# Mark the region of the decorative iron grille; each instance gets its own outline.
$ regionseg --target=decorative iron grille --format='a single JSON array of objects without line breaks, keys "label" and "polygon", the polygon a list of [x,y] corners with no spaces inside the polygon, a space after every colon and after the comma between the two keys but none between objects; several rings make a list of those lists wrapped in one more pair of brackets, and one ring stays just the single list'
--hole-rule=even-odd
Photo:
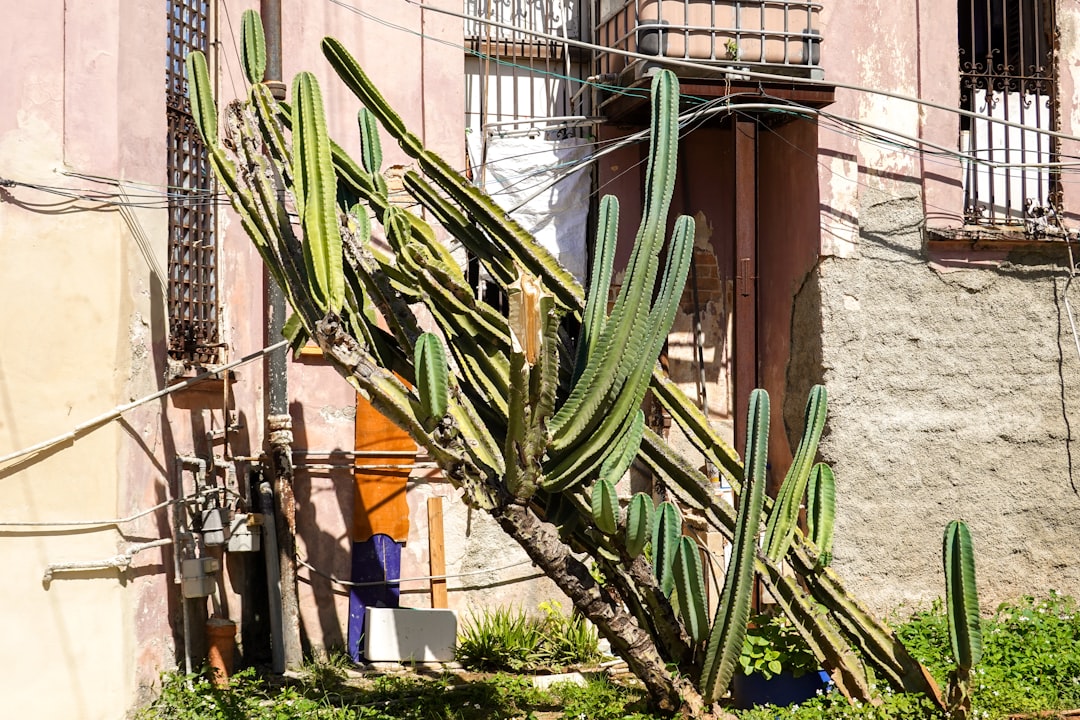
[{"label": "decorative iron grille", "polygon": [[[1054,53],[1055,41],[1054,1],[1050,0],[958,0],[958,18],[961,108],[986,117],[961,117],[961,148],[973,157],[965,169],[965,221],[971,224],[1005,225],[1026,223],[1052,214],[1059,190],[1057,173],[1050,165],[1056,158],[1056,141],[1044,131],[1057,129],[1057,84]],[[1001,120],[1024,124],[1024,129],[1004,124]],[[1005,164],[1009,167],[993,167],[987,163]]]},{"label": "decorative iron grille", "polygon": [[[588,59],[582,52],[563,43],[562,39],[587,40],[586,0],[465,0],[465,13],[476,19],[465,21],[466,53],[466,121],[471,133],[498,132],[553,132],[562,136],[575,135],[578,129],[591,123],[588,104],[590,94],[582,91],[582,83],[589,74]],[[538,33],[554,36],[559,40],[541,37]]]},{"label": "decorative iron grille", "polygon": [[193,50],[206,51],[208,46],[210,0],[167,0],[168,25],[166,83],[167,87],[167,147],[168,183],[170,187],[168,269],[169,354],[174,358],[198,364],[214,364],[220,361],[216,258],[217,254],[214,217],[215,188],[206,150],[194,124],[188,99],[184,65],[186,55]]}]

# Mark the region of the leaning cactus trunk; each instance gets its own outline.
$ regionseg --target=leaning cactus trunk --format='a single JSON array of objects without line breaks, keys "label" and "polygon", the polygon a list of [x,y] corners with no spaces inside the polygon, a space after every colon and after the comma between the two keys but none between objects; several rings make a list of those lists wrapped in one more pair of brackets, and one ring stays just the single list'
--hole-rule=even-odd
[{"label": "leaning cactus trunk", "polygon": [[[412,134],[342,44],[327,37],[322,51],[359,102],[360,162],[353,160],[328,135],[318,86],[308,74],[297,76],[290,105],[278,102],[259,84],[223,111],[220,131],[205,60],[196,52],[188,61],[193,113],[209,149],[210,161],[245,229],[294,309],[285,332],[295,347],[312,338],[345,379],[429,453],[471,506],[489,512],[610,642],[644,684],[657,708],[699,718],[716,714],[741,646],[754,578],[758,575],[848,697],[872,702],[869,669],[898,689],[938,696],[934,683],[889,630],[853,601],[819,555],[831,546],[831,504],[815,517],[814,544],[808,542],[794,520],[809,484],[823,500],[832,490],[813,463],[825,418],[825,390],[816,388],[807,409],[807,429],[783,496],[768,514],[762,509],[769,397],[762,390],[753,394],[745,466],[689,399],[657,369],[657,360],[678,309],[693,252],[694,220],[680,216],[665,236],[677,165],[679,90],[675,76],[663,70],[654,76],[645,208],[621,287],[608,307],[619,212],[614,196],[602,199],[588,296],[572,276],[518,224]],[[382,167],[380,132],[388,133],[417,164],[404,178],[404,189],[420,208],[473,255],[509,300],[507,316],[478,297],[425,218],[391,200]],[[714,484],[645,425],[641,403],[649,388],[703,455],[723,472],[740,497],[738,510],[713,492]],[[682,532],[683,511],[694,511],[735,545],[716,617],[707,616],[706,569],[695,540]],[[652,497],[638,493],[624,509],[615,485],[635,461],[647,464],[672,501],[654,506]],[[260,37],[245,38],[245,73],[252,82],[260,77]],[[770,529],[769,552],[759,551],[756,540],[764,518]],[[564,338],[567,316],[582,329],[573,343]],[[780,571],[785,562],[800,574],[800,582]],[[258,24],[244,19],[245,34],[258,32]],[[371,242],[377,230],[390,248]]]}]

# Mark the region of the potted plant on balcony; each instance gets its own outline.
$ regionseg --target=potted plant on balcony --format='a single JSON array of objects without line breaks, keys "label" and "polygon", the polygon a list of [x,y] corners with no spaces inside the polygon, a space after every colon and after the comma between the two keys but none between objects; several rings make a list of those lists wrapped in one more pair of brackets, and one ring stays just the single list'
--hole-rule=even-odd
[{"label": "potted plant on balcony", "polygon": [[736,708],[745,709],[767,704],[785,706],[804,701],[827,689],[830,683],[828,674],[822,671],[813,653],[784,615],[763,613],[751,616],[740,659],[740,669],[733,678],[732,693],[733,704]]}]

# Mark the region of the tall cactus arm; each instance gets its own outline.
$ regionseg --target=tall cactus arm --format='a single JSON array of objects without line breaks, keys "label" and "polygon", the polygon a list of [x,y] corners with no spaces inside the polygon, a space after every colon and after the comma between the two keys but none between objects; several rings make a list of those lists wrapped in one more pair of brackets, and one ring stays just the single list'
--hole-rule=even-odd
[{"label": "tall cactus arm", "polygon": [[818,463],[812,469],[807,492],[807,524],[808,536],[817,547],[821,568],[831,564],[836,502],[834,473],[826,463]]},{"label": "tall cactus arm", "polygon": [[665,597],[670,597],[674,584],[672,569],[679,539],[682,531],[682,519],[675,505],[669,502],[664,502],[657,507],[652,536],[653,566],[654,573],[661,591]]},{"label": "tall cactus arm", "polygon": [[536,244],[532,237],[492,201],[466,182],[437,154],[425,148],[417,137],[409,131],[400,117],[390,107],[348,51],[336,39],[327,37],[322,44],[324,54],[347,87],[376,115],[383,126],[399,143],[405,152],[416,160],[425,174],[441,187],[498,242],[515,255],[529,271],[542,277],[565,307],[573,309],[580,307],[583,297],[583,291],[573,275],[564,269],[550,253]]},{"label": "tall cactus arm", "polygon": [[958,667],[969,671],[982,657],[982,641],[978,595],[976,585],[974,552],[970,532],[965,522],[954,520],[946,528],[943,541],[943,560],[946,582],[946,601],[952,651]]},{"label": "tall cactus arm", "polygon": [[631,558],[635,558],[641,554],[651,535],[653,521],[654,507],[652,499],[646,493],[638,492],[632,498],[627,509],[625,527],[625,545],[627,553]]},{"label": "tall cactus arm", "polygon": [[304,250],[306,259],[312,271],[316,297],[322,302],[324,309],[338,313],[344,301],[344,288],[342,247],[337,218],[336,181],[321,94],[317,82],[311,73],[301,72],[295,78],[293,88],[296,118],[293,143],[293,175],[297,208],[305,234]]},{"label": "tall cactus arm", "polygon": [[737,452],[718,433],[702,411],[658,366],[653,372],[650,386],[654,396],[671,415],[673,420],[684,432],[687,437],[723,474],[737,492],[743,476],[743,466]]},{"label": "tall cactus arm", "polygon": [[446,357],[441,340],[433,333],[425,333],[420,336],[414,351],[414,363],[416,378],[416,387],[420,401],[421,419],[427,431],[432,431],[442,418],[446,415],[449,402],[449,375]]},{"label": "tall cactus arm", "polygon": [[608,535],[614,535],[617,531],[620,518],[619,503],[614,483],[609,479],[601,477],[593,486],[591,493],[591,501],[592,519],[597,529],[601,532]]},{"label": "tall cactus arm", "polygon": [[[546,482],[553,488],[564,487],[591,472],[601,461],[600,457],[613,439],[626,431],[631,414],[637,411],[647,389],[652,366],[670,329],[686,279],[693,246],[693,219],[683,216],[676,221],[667,267],[655,303],[645,323],[639,322],[634,334],[637,339],[633,346],[624,349],[624,354],[636,353],[636,365],[630,366],[631,373],[603,417],[579,425],[578,432],[585,433],[598,422],[598,428],[574,444],[561,447],[554,441],[552,445],[552,459],[547,468],[549,476]],[[555,422],[573,401],[574,393],[553,419],[552,435],[555,440]],[[564,444],[573,438],[563,436]],[[609,326],[615,322],[615,312]],[[599,414],[600,406],[592,411]]]},{"label": "tall cactus arm", "polygon": [[[649,196],[660,195],[648,201],[649,213],[643,217],[632,253],[625,280],[597,345],[597,360],[589,363],[575,384],[567,401],[552,420],[553,448],[556,452],[575,446],[581,437],[591,432],[618,390],[620,383],[633,372],[632,368],[644,358],[639,344],[648,340],[642,336],[641,313],[646,312],[653,291],[666,222],[666,212],[674,186],[674,169],[678,132],[678,82],[670,71],[662,71],[653,78],[652,110],[658,135],[654,140],[649,165],[652,182],[648,189]],[[655,356],[647,358],[651,366]]]},{"label": "tall cactus arm", "polygon": [[378,132],[378,121],[367,108],[361,108],[358,112],[357,118],[361,137],[361,163],[365,170],[371,175],[375,188],[376,193],[384,197],[389,195],[389,191],[386,181],[381,175],[382,157],[381,143]]},{"label": "tall cactus arm", "polygon": [[769,425],[769,398],[763,390],[754,390],[750,396],[746,457],[746,474],[739,499],[739,506],[730,560],[725,576],[725,582],[710,634],[699,687],[706,703],[714,702],[727,688],[737,666],[748,622],[753,583],[758,530],[762,512]]},{"label": "tall cactus arm", "polygon": [[265,74],[266,60],[265,38],[262,23],[259,15],[256,11],[249,9],[243,12],[241,19],[241,63],[246,78],[253,86],[262,83]]},{"label": "tall cactus arm", "polygon": [[619,207],[617,198],[612,195],[605,195],[599,204],[597,238],[580,338],[578,342],[577,376],[584,367],[595,350],[596,338],[601,334],[607,319],[608,301],[618,229]]},{"label": "tall cactus arm", "polygon": [[208,148],[217,148],[218,142],[218,124],[216,104],[213,98],[212,85],[209,79],[208,67],[205,55],[200,51],[196,51],[189,54],[185,60],[189,91],[189,99],[193,121]]},{"label": "tall cactus arm", "polygon": [[683,618],[688,633],[695,643],[704,641],[708,635],[709,627],[706,602],[706,593],[699,549],[692,538],[683,535],[680,539],[672,570],[680,614]]},{"label": "tall cactus arm", "polygon": [[827,395],[823,385],[815,385],[810,392],[807,402],[804,420],[804,432],[770,515],[763,544],[766,555],[775,562],[784,556],[796,530],[800,506],[805,495],[808,481],[826,419]]}]

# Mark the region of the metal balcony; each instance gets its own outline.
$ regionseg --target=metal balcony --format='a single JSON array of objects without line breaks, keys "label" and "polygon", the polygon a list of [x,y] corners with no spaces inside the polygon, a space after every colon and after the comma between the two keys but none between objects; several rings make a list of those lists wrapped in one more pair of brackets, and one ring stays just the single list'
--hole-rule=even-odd
[{"label": "metal balcony", "polygon": [[[822,3],[806,0],[599,0],[594,38],[597,45],[618,50],[694,62],[698,68],[672,67],[681,76],[705,78],[724,76],[722,70],[736,68],[800,78],[821,79],[819,17]],[[659,63],[598,50],[595,67],[597,74],[618,77],[619,84],[631,85]]]}]

